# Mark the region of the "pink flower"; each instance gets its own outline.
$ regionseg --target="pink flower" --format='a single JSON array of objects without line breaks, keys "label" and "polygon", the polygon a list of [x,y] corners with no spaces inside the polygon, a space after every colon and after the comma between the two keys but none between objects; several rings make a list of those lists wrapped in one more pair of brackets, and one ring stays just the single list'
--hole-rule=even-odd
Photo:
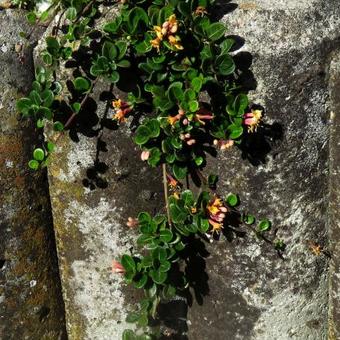
[{"label": "pink flower", "polygon": [[118,273],[121,274],[125,273],[125,270],[124,267],[121,265],[122,264],[114,260],[112,262],[112,272],[116,274]]},{"label": "pink flower", "polygon": [[142,151],[141,156],[141,160],[143,161],[147,161],[149,159],[150,153],[149,151]]},{"label": "pink flower", "polygon": [[139,223],[138,219],[130,217],[128,217],[128,220],[126,224],[128,227],[133,228],[137,227]]},{"label": "pink flower", "polygon": [[258,126],[259,126],[262,116],[262,110],[253,110],[252,108],[251,112],[244,114],[243,119],[244,117],[244,122],[243,120],[244,125],[248,126],[248,132],[252,132],[256,131]]},{"label": "pink flower", "polygon": [[214,143],[214,145],[218,147],[222,150],[225,150],[233,146],[234,145],[234,141],[232,140],[219,140],[215,139],[213,143]]}]

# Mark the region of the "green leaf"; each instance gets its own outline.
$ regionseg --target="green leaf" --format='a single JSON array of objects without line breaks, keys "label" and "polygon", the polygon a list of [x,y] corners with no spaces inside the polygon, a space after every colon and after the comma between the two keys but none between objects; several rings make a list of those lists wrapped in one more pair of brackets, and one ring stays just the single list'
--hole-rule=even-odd
[{"label": "green leaf", "polygon": [[37,170],[39,167],[39,162],[35,160],[30,160],[28,163],[29,168],[31,168],[33,170]]},{"label": "green leaf", "polygon": [[130,323],[134,323],[140,318],[140,314],[135,312],[132,312],[128,314],[126,318],[126,322]]},{"label": "green leaf", "polygon": [[60,47],[60,45],[56,38],[50,36],[46,38],[47,50],[52,56],[58,56]]},{"label": "green leaf", "polygon": [[271,227],[271,223],[268,219],[264,219],[260,221],[259,222],[258,227],[259,231],[264,232],[264,231],[268,231]]},{"label": "green leaf", "polygon": [[76,102],[72,104],[72,107],[75,113],[79,113],[81,109],[81,103],[77,102]]},{"label": "green leaf", "polygon": [[223,40],[221,44],[220,43],[221,53],[219,54],[224,54],[228,53],[233,45],[234,45],[235,41],[232,39],[228,38],[228,39]]},{"label": "green leaf", "polygon": [[142,246],[149,243],[153,241],[154,237],[152,235],[146,234],[142,234],[144,235],[140,235],[137,240],[137,244],[141,246]]},{"label": "green leaf", "polygon": [[150,137],[151,138],[157,138],[159,136],[160,132],[160,124],[158,120],[154,118],[155,119],[151,119],[145,123],[145,126],[147,126],[151,132]]},{"label": "green leaf", "polygon": [[151,272],[150,270],[150,275],[153,281],[157,284],[162,284],[166,281],[167,277],[167,273],[166,272],[162,272],[158,270],[152,270]]},{"label": "green leaf", "polygon": [[254,224],[255,222],[255,217],[252,215],[245,215],[243,218],[244,223],[246,223],[248,225]]},{"label": "green leaf", "polygon": [[140,25],[140,22],[144,22],[147,25],[149,21],[149,18],[147,14],[142,8],[138,7],[133,7],[128,14],[128,21],[127,21],[129,29],[130,29],[130,33],[134,33],[136,30],[138,25]]},{"label": "green leaf", "polygon": [[148,164],[153,167],[157,166],[159,164],[161,157],[161,151],[156,147],[149,149],[150,154],[148,160]]},{"label": "green leaf", "polygon": [[34,90],[33,89],[30,93],[29,97],[31,100],[33,105],[34,104],[39,106],[40,104],[41,106],[42,100],[38,92]]},{"label": "green leaf", "polygon": [[75,7],[69,7],[66,12],[66,18],[70,20],[71,21],[75,20],[77,16],[77,11]]},{"label": "green leaf", "polygon": [[115,33],[118,29],[120,26],[122,22],[122,16],[117,16],[113,21],[105,25],[103,29],[104,29],[105,32],[111,33]]},{"label": "green leaf", "polygon": [[143,145],[144,144],[150,139],[152,135],[152,131],[146,126],[145,125],[141,125],[137,128],[136,133],[136,135],[134,139],[135,143],[139,145]]},{"label": "green leaf", "polygon": [[166,249],[159,247],[152,251],[152,256],[153,260],[157,260],[161,262],[164,262],[167,258],[167,253]]},{"label": "green leaf", "polygon": [[167,272],[171,269],[171,265],[169,261],[163,261],[159,267],[158,271],[159,270],[161,272]]},{"label": "green leaf", "polygon": [[237,195],[235,194],[229,194],[226,199],[227,204],[232,207],[234,207],[238,205],[239,203],[239,199]]},{"label": "green leaf", "polygon": [[173,233],[168,229],[163,229],[165,230],[161,230],[159,236],[162,241],[166,243],[170,242],[171,241],[173,237]]},{"label": "green leaf", "polygon": [[44,160],[45,156],[45,154],[44,150],[40,148],[36,148],[33,153],[33,158],[38,161],[40,161]]},{"label": "green leaf", "polygon": [[177,204],[173,203],[169,205],[170,209],[170,213],[172,221],[176,224],[179,223],[183,223],[186,219],[188,215],[188,213],[184,210],[179,207],[178,206]]},{"label": "green leaf", "polygon": [[197,166],[201,166],[203,164],[204,160],[204,158],[200,156],[198,158],[197,156],[194,160],[194,161]]},{"label": "green leaf", "polygon": [[233,124],[232,124],[228,126],[229,138],[234,139],[236,139],[243,135],[243,127],[239,125]]},{"label": "green leaf", "polygon": [[28,98],[20,98],[16,103],[16,107],[19,112],[25,115],[27,115],[32,104],[33,104],[31,100]]},{"label": "green leaf", "polygon": [[102,55],[110,61],[116,60],[115,59],[116,57],[118,52],[116,47],[112,42],[106,41],[105,41],[102,47]]},{"label": "green leaf", "polygon": [[119,67],[124,68],[129,68],[131,65],[130,61],[126,60],[122,60],[116,63],[118,64],[115,64]]},{"label": "green leaf", "polygon": [[41,56],[44,63],[49,66],[52,65],[53,61],[53,57],[50,53],[46,51],[44,54],[43,52]]},{"label": "green leaf", "polygon": [[143,274],[141,278],[135,283],[135,287],[139,289],[144,287],[146,284],[148,280],[148,276],[145,274]]},{"label": "green leaf", "polygon": [[194,112],[198,111],[199,107],[199,102],[197,100],[193,100],[189,102],[189,108],[190,112]]},{"label": "green leaf", "polygon": [[187,167],[183,165],[184,166],[181,166],[176,163],[172,166],[172,170],[175,177],[180,180],[185,178],[187,173]]},{"label": "green leaf", "polygon": [[131,256],[124,254],[122,257],[121,263],[124,268],[125,269],[127,273],[133,273],[133,275],[136,271],[136,265],[134,260]]},{"label": "green leaf", "polygon": [[122,335],[122,340],[136,340],[136,336],[135,334],[132,330],[128,329],[124,330],[124,331]]},{"label": "green leaf", "polygon": [[126,42],[122,40],[120,41],[118,41],[115,43],[117,48],[118,48],[118,53],[117,60],[120,60],[125,56],[128,46],[127,42]]},{"label": "green leaf", "polygon": [[197,92],[200,92],[203,82],[202,84],[202,79],[199,77],[197,77],[193,79],[191,83],[193,90]]},{"label": "green leaf", "polygon": [[163,289],[162,294],[165,300],[166,299],[171,299],[175,297],[176,293],[176,288],[174,286],[170,285],[166,285]]},{"label": "green leaf", "polygon": [[84,92],[88,90],[90,88],[91,84],[86,78],[81,77],[77,77],[73,82],[75,89],[79,91]]},{"label": "green leaf", "polygon": [[55,148],[55,144],[51,142],[47,142],[47,148],[48,152],[53,152]]},{"label": "green leaf", "polygon": [[47,89],[41,93],[41,98],[43,102],[43,106],[48,108],[49,107],[51,106],[54,100],[54,95],[52,91]]},{"label": "green leaf", "polygon": [[216,63],[215,63],[218,69],[218,71],[221,75],[226,76],[232,74],[235,70],[235,64],[233,59],[229,54],[225,54],[220,56],[216,59]]},{"label": "green leaf", "polygon": [[209,40],[214,41],[218,40],[219,39],[224,36],[226,29],[225,25],[221,23],[217,22],[212,24],[211,24],[205,29],[206,33]]},{"label": "green leaf", "polygon": [[195,201],[194,196],[191,190],[184,190],[181,194],[181,198],[184,202],[185,206],[192,207],[194,205]]},{"label": "green leaf", "polygon": [[37,17],[35,13],[34,12],[30,12],[26,14],[26,17],[28,21],[31,25],[35,24]]},{"label": "green leaf", "polygon": [[139,212],[138,218],[139,224],[142,225],[148,224],[150,223],[152,219],[149,213],[145,212],[141,212],[140,214]]},{"label": "green leaf", "polygon": [[57,121],[53,124],[53,127],[56,132],[57,131],[62,131],[64,130],[64,126],[61,122]]}]

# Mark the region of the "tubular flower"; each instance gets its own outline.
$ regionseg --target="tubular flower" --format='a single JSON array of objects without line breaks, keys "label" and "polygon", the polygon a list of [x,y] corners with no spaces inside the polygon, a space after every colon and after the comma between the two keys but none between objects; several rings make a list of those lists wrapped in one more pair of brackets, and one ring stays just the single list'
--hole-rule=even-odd
[{"label": "tubular flower", "polygon": [[180,187],[179,182],[169,174],[167,173],[166,175],[170,189],[176,190],[176,189]]},{"label": "tubular flower", "polygon": [[198,6],[195,11],[194,14],[196,15],[205,16],[203,15],[207,14],[206,8],[202,6]]},{"label": "tubular flower", "polygon": [[210,111],[203,107],[201,107],[197,112],[194,119],[199,122],[203,125],[205,125],[206,124],[204,120],[212,120],[214,117]]},{"label": "tubular flower", "polygon": [[121,265],[122,264],[114,260],[112,262],[112,272],[116,274],[121,274],[125,273],[125,270],[124,267]]},{"label": "tubular flower", "polygon": [[213,200],[207,205],[207,209],[209,217],[209,223],[212,227],[211,233],[217,232],[220,232],[223,228],[223,224],[226,214],[228,210],[227,209],[223,204],[221,199],[216,196],[215,196]]},{"label": "tubular flower", "polygon": [[132,111],[132,107],[128,104],[130,103],[125,102],[120,99],[119,99],[112,102],[112,105],[114,109],[115,113],[112,118],[116,120],[118,120],[119,123],[125,122],[126,118],[125,117],[128,113]]},{"label": "tubular flower", "polygon": [[249,113],[244,114],[243,119],[244,117],[244,124],[248,126],[248,132],[252,132],[256,131],[258,126],[259,126],[262,116],[262,110],[251,110],[251,112]]},{"label": "tubular flower", "polygon": [[174,116],[168,116],[167,119],[170,125],[172,126],[178,121],[185,115],[185,112],[181,109],[179,109],[178,112],[178,114]]},{"label": "tubular flower", "polygon": [[218,147],[222,150],[225,150],[232,147],[234,145],[234,141],[229,139],[230,140],[219,140],[215,139],[214,141],[214,145]]}]

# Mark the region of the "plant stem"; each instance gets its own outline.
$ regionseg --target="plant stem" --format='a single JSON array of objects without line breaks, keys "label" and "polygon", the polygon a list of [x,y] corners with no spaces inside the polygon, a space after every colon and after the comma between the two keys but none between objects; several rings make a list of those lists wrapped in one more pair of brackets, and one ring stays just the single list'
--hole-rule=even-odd
[{"label": "plant stem", "polygon": [[[92,85],[91,90],[89,90],[85,97],[83,99],[80,104],[81,109],[88,98],[90,94],[91,94],[94,87],[98,79],[97,77],[93,82]],[[64,129],[68,128],[71,124],[77,115],[79,113],[73,112],[72,114],[67,121],[64,126]],[[60,132],[55,141],[56,144],[62,135],[64,131]]]},{"label": "plant stem", "polygon": [[166,164],[164,163],[162,164],[163,176],[163,180],[164,192],[164,196],[166,207],[168,222],[171,227],[171,225],[170,212],[168,198],[168,187],[167,178],[166,174],[167,174],[166,168]]}]

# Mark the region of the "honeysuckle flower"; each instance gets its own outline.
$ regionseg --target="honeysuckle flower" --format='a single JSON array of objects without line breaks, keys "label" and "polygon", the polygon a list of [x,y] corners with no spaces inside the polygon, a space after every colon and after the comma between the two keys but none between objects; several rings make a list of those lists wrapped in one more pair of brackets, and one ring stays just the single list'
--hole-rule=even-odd
[{"label": "honeysuckle flower", "polygon": [[244,114],[244,117],[243,115],[244,120],[243,121],[244,125],[248,126],[248,132],[252,132],[251,133],[257,130],[257,128],[260,123],[262,116],[262,110],[253,110],[252,108],[251,112]]},{"label": "honeysuckle flower", "polygon": [[222,200],[216,196],[209,202],[208,206],[207,204],[207,209],[209,217],[209,223],[212,227],[211,233],[218,232],[220,232],[223,227],[223,222],[226,216],[227,211],[228,211],[226,207],[223,204]]},{"label": "honeysuckle flower", "polygon": [[218,147],[222,150],[225,150],[232,147],[234,145],[234,141],[229,139],[230,140],[219,140],[215,139],[213,143],[214,143],[214,145]]},{"label": "honeysuckle flower", "polygon": [[167,119],[170,125],[172,125],[172,126],[184,116],[185,114],[184,110],[180,109],[178,110],[178,114],[174,116],[168,116]]},{"label": "honeysuckle flower", "polygon": [[173,177],[169,174],[167,172],[166,176],[168,181],[168,183],[171,189],[177,189],[179,186],[179,182]]},{"label": "honeysuckle flower", "polygon": [[158,26],[154,26],[154,30],[156,34],[158,40],[161,40],[159,41],[163,40],[163,37],[166,33],[167,32],[163,33],[165,31],[161,28],[163,27]]},{"label": "honeysuckle flower", "polygon": [[187,145],[191,146],[192,145],[196,143],[196,140],[195,139],[191,139],[187,141],[186,140]]},{"label": "honeysuckle flower", "polygon": [[139,223],[138,219],[130,217],[128,217],[128,220],[126,224],[129,228],[133,228],[137,227]]},{"label": "honeysuckle flower", "polygon": [[150,152],[148,151],[142,151],[141,156],[141,160],[143,161],[147,161],[150,155]]},{"label": "honeysuckle flower", "polygon": [[178,24],[175,13],[174,15],[173,13],[162,25],[163,26],[154,26],[153,28],[157,38],[150,41],[152,47],[156,48],[159,53],[160,49],[160,46],[162,41],[166,38],[172,46],[179,50],[183,49],[183,47],[180,43],[180,38],[176,36],[176,37],[172,35],[177,32],[178,28]]},{"label": "honeysuckle flower", "polygon": [[206,8],[202,6],[198,6],[195,11],[195,13],[194,11],[195,15],[199,15],[204,16],[206,14],[207,14]]},{"label": "honeysuckle flower", "polygon": [[150,41],[151,44],[153,48],[156,48],[159,53],[160,49],[160,46],[161,40],[157,38],[155,39]]},{"label": "honeysuckle flower", "polygon": [[112,102],[112,105],[114,109],[115,113],[112,118],[116,120],[120,123],[124,122],[126,120],[125,117],[130,111],[131,113],[132,108],[129,103],[126,102],[121,100],[122,99],[119,99]]},{"label": "honeysuckle flower", "polygon": [[125,270],[123,266],[117,261],[113,260],[112,263],[112,272],[118,274],[118,273],[121,274],[125,273]]},{"label": "honeysuckle flower", "polygon": [[177,36],[170,35],[169,37],[168,35],[168,40],[171,46],[172,46],[179,50],[183,50],[184,48],[180,43],[180,38]]}]

